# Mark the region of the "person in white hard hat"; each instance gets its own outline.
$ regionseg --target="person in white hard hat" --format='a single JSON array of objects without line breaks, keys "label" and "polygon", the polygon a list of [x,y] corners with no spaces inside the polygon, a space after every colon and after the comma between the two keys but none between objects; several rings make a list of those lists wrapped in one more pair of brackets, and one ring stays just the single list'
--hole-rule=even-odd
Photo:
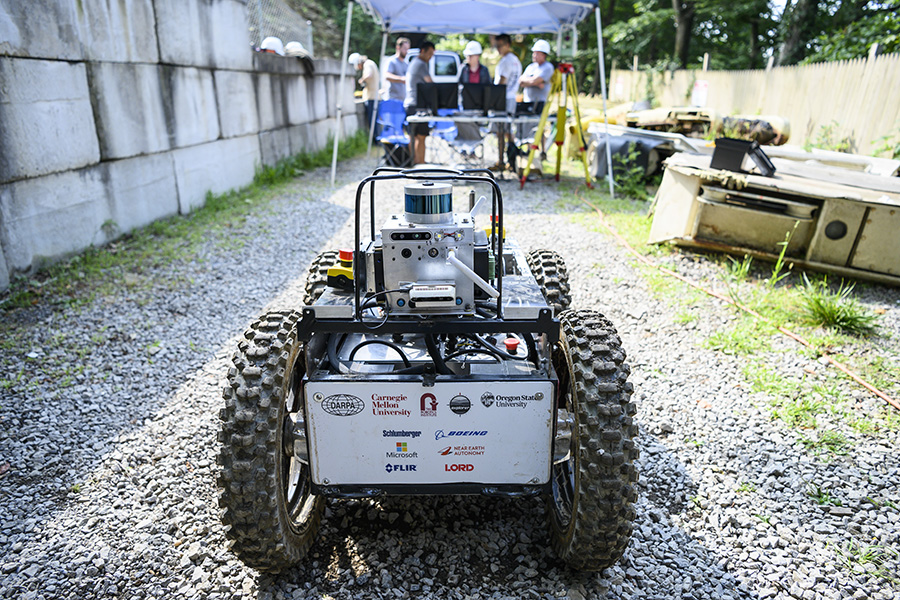
[{"label": "person in white hard hat", "polygon": [[292,41],[285,44],[284,51],[287,56],[299,57],[300,56],[309,56],[309,52],[305,49],[301,43],[297,41]]},{"label": "person in white hard hat", "polygon": [[259,50],[262,52],[276,54],[283,57],[285,54],[283,43],[278,37],[271,36],[265,38],[260,46]]},{"label": "person in white hard hat", "polygon": [[468,42],[463,52],[466,64],[462,68],[459,77],[459,83],[465,83],[486,84],[490,83],[490,73],[486,66],[480,64],[480,58],[483,52],[482,45],[477,41],[473,40]]},{"label": "person in white hard hat", "polygon": [[377,65],[366,56],[358,53],[352,53],[349,58],[349,63],[355,66],[357,71],[361,71],[361,75],[358,80],[359,84],[363,86],[362,97],[365,109],[367,129],[371,127],[371,123],[374,116],[374,104],[377,92],[379,78]]},{"label": "person in white hard hat", "polygon": [[[523,89],[523,102],[534,103],[534,113],[540,114],[548,98],[551,87],[551,80],[554,70],[554,65],[547,60],[550,50],[550,44],[545,40],[539,39],[532,45],[532,56],[533,62],[527,66],[519,80],[519,84]],[[536,177],[542,177],[540,152],[536,152],[532,164],[531,173]],[[544,146],[543,139],[540,146]]]},{"label": "person in white hard hat", "polygon": [[550,45],[546,40],[538,39],[532,47],[532,56],[533,62],[527,66],[519,80],[519,84],[523,89],[524,102],[540,103],[540,107],[535,106],[535,112],[539,111],[548,97],[550,90],[550,82],[555,66],[547,60],[550,50]]}]

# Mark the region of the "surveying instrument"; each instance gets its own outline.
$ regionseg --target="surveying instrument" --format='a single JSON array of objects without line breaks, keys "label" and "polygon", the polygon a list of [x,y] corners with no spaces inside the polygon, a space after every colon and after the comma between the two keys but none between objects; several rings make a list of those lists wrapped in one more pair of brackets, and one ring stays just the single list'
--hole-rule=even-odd
[{"label": "surveying instrument", "polygon": [[576,125],[575,130],[583,164],[586,184],[589,188],[593,187],[588,168],[588,160],[583,132],[581,126],[581,117],[578,102],[578,93],[573,63],[560,63],[551,78],[551,91],[545,104],[530,148],[527,160],[520,181],[520,189],[523,188],[530,171],[535,152],[539,152],[551,105],[555,99],[557,103],[556,135],[554,141],[557,147],[555,178],[559,182],[561,162],[563,151],[562,147],[565,139],[567,115],[567,103],[571,96]]}]

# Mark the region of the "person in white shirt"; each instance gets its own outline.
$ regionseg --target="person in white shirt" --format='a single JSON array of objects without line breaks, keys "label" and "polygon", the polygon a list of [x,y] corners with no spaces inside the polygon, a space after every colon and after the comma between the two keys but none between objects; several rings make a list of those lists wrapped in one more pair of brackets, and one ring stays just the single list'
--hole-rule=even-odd
[{"label": "person in white shirt", "polygon": [[374,104],[378,86],[378,68],[374,61],[370,60],[367,56],[356,53],[350,55],[348,62],[353,65],[357,70],[362,72],[358,82],[363,86],[362,97],[365,109],[367,127],[371,127],[371,124],[374,117]]},{"label": "person in white shirt", "polygon": [[[550,52],[550,45],[546,40],[538,39],[532,47],[532,56],[533,62],[527,66],[519,80],[519,84],[523,89],[523,98],[525,102],[534,103],[534,114],[540,114],[549,96],[554,67],[547,59]],[[532,164],[531,172],[536,177],[542,177],[540,152],[536,152]],[[536,131],[536,126],[531,133],[532,137]],[[541,140],[542,152],[544,147],[544,141]]]},{"label": "person in white shirt", "polygon": [[546,40],[538,39],[532,47],[532,56],[533,62],[527,66],[519,80],[519,84],[523,89],[524,102],[540,103],[535,106],[535,112],[539,112],[547,100],[550,90],[550,83],[554,70],[554,65],[547,60],[550,50],[550,45]]},{"label": "person in white shirt", "polygon": [[[499,53],[501,58],[495,69],[494,85],[506,85],[506,107],[508,115],[514,115],[516,108],[516,97],[519,85],[519,79],[522,73],[522,64],[512,51],[510,35],[501,34],[495,37],[494,44],[495,48]],[[507,162],[511,170],[515,170],[515,161],[516,151],[514,143],[506,125],[502,125],[497,129],[499,157],[497,163],[490,168],[494,170],[503,170],[503,149],[507,148]]]}]

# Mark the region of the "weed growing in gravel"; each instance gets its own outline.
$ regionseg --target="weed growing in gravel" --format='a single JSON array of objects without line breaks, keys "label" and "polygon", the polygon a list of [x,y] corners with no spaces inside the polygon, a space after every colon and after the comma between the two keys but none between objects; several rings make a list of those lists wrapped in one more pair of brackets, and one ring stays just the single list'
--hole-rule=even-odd
[{"label": "weed growing in gravel", "polygon": [[[90,247],[70,260],[43,267],[31,276],[13,276],[8,294],[0,303],[0,311],[8,311],[37,304],[43,299],[53,304],[76,305],[90,301],[96,293],[105,294],[121,286],[129,275],[132,286],[138,284],[141,279],[133,279],[135,273],[139,274],[145,267],[171,263],[192,253],[193,248],[209,239],[210,228],[232,227],[242,222],[246,215],[259,210],[261,204],[272,197],[270,186],[288,181],[295,171],[285,167],[271,170],[260,169],[252,184],[243,189],[220,194],[208,193],[204,205],[188,215],[180,215],[157,221],[139,230],[129,233],[101,248]],[[285,160],[295,167],[299,165],[305,169],[329,165],[331,160],[330,142],[327,151],[299,155]],[[366,150],[365,131],[341,144],[339,155],[342,160]],[[0,338],[7,336],[6,327],[0,327]]]},{"label": "weed growing in gravel", "polygon": [[699,321],[699,317],[694,311],[688,310],[682,310],[674,317],[673,322],[680,324],[687,324]]},{"label": "weed growing in gravel", "polygon": [[785,255],[791,239],[800,222],[796,220],[794,226],[790,231],[786,233],[784,241],[777,244],[782,246],[771,275],[767,281],[767,285],[771,289],[784,279],[789,276],[793,263],[787,265],[787,270],[785,270]]},{"label": "weed growing in gravel", "polygon": [[837,291],[830,291],[826,278],[813,282],[804,275],[804,284],[801,290],[802,305],[804,321],[810,325],[823,327],[858,336],[870,335],[876,332],[879,315],[871,312],[861,305],[852,294],[855,284],[847,285],[842,281]]},{"label": "weed growing in gravel", "polygon": [[728,280],[734,282],[745,282],[748,278],[753,258],[750,256],[745,254],[742,261],[738,261],[734,258],[730,256],[727,257],[729,262],[726,266],[726,271]]},{"label": "weed growing in gravel", "polygon": [[739,485],[735,488],[735,492],[740,493],[748,493],[755,492],[757,488],[754,483],[745,481]]},{"label": "weed growing in gravel", "polygon": [[739,355],[749,355],[769,350],[771,345],[768,339],[772,336],[771,328],[747,315],[741,314],[731,328],[717,330],[705,343],[706,347],[728,354]]},{"label": "weed growing in gravel", "polygon": [[816,503],[820,505],[837,506],[841,506],[841,501],[831,496],[829,492],[814,482],[808,482],[806,488],[806,495],[816,501]]},{"label": "weed growing in gravel", "polygon": [[839,432],[833,431],[823,431],[814,439],[801,436],[800,441],[807,449],[817,451],[824,450],[835,455],[845,455],[852,444],[844,435]]},{"label": "weed growing in gravel", "polygon": [[890,567],[890,563],[896,560],[900,554],[897,550],[888,546],[864,544],[852,538],[840,546],[834,548],[837,555],[843,567],[854,573],[868,573],[880,578],[896,583],[899,581],[894,570]]}]

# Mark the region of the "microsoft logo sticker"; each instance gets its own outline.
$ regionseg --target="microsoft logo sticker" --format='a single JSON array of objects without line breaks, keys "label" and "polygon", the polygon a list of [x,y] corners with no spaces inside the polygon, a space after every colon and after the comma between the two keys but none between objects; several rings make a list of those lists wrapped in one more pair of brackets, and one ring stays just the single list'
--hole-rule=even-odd
[{"label": "microsoft logo sticker", "polygon": [[399,452],[406,452],[408,451],[407,446],[407,442],[396,442],[396,451]]}]

